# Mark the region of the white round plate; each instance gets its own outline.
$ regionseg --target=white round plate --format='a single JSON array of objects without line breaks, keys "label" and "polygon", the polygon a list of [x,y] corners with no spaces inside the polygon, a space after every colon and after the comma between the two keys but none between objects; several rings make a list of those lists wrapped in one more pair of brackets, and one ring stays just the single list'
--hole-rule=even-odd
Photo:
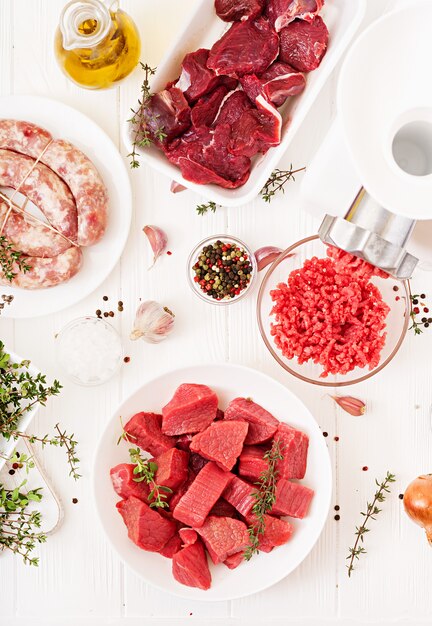
[{"label": "white round plate", "polygon": [[108,223],[106,233],[98,244],[83,249],[83,265],[77,275],[67,282],[48,289],[32,290],[25,290],[7,286],[1,286],[1,293],[14,295],[13,305],[4,309],[2,315],[6,317],[18,318],[35,317],[53,313],[73,305],[93,292],[109,275],[120,258],[128,237],[132,212],[132,198],[130,182],[126,165],[115,145],[108,136],[97,124],[80,112],[58,101],[35,96],[11,96],[0,98],[0,118],[9,118],[25,120],[35,123],[47,129],[54,137],[68,140],[84,152],[94,163],[101,175],[108,190],[109,198]]},{"label": "white round plate", "polygon": [[[96,452],[93,479],[94,499],[100,520],[110,542],[123,561],[147,582],[163,590],[186,598],[213,601],[228,600],[259,592],[276,583],[290,573],[305,559],[320,535],[328,514],[332,488],[331,466],[328,451],[320,429],[311,414],[298,398],[284,386],[258,371],[236,365],[221,364],[183,368],[170,372],[146,383],[121,404],[110,419],[101,438]],[[120,416],[124,424],[135,412],[146,411],[160,412],[162,406],[168,402],[175,390],[182,383],[200,383],[209,385],[218,395],[220,408],[225,409],[229,401],[238,396],[250,397],[269,411],[281,421],[285,421],[306,433],[310,438],[307,472],[303,483],[315,490],[315,494],[308,516],[302,520],[289,519],[295,529],[292,539],[284,546],[276,548],[269,554],[261,553],[231,571],[222,564],[215,566],[211,564],[212,585],[209,591],[183,586],[174,579],[171,572],[172,562],[161,555],[141,550],[128,538],[126,528],[115,506],[119,499],[112,487],[109,473],[110,468],[121,462],[128,462],[128,443],[123,441],[116,445],[121,431]]]}]

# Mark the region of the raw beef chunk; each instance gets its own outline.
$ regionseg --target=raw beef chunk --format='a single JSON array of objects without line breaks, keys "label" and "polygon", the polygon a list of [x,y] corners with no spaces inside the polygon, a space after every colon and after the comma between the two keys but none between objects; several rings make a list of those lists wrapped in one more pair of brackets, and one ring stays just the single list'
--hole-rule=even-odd
[{"label": "raw beef chunk", "polygon": [[175,87],[172,87],[151,96],[150,101],[142,111],[142,119],[141,126],[142,130],[146,130],[155,142],[159,141],[158,131],[163,132],[164,137],[160,143],[167,144],[190,127],[190,108],[181,90]]},{"label": "raw beef chunk", "polygon": [[196,477],[196,473],[189,469],[188,472],[188,477],[187,479],[170,498],[170,510],[173,511],[180,500],[194,481]]},{"label": "raw beef chunk", "polygon": [[231,125],[239,119],[244,111],[252,109],[252,104],[244,91],[235,91],[227,97],[220,110],[215,122],[215,124],[227,124]]},{"label": "raw beef chunk", "polygon": [[282,106],[288,97],[297,95],[304,90],[306,82],[304,75],[285,63],[275,62],[262,74],[259,77],[253,74],[244,76],[240,80],[242,87],[252,101],[255,102],[260,94],[269,102],[278,107]]},{"label": "raw beef chunk", "polygon": [[201,542],[197,542],[180,550],[173,556],[172,565],[172,570],[174,578],[182,584],[192,587],[196,587],[205,590],[209,589],[211,585],[211,574],[208,565],[207,559],[204,548]]},{"label": "raw beef chunk", "polygon": [[260,73],[268,68],[278,55],[279,49],[279,39],[277,35],[264,18],[260,17],[255,22],[247,21],[234,23],[221,39],[215,43],[210,52],[207,64],[209,68],[214,70],[218,74],[224,74],[236,77],[252,73]]},{"label": "raw beef chunk", "polygon": [[191,443],[190,450],[196,452],[208,459],[216,462],[223,469],[228,471],[232,469],[243,448],[243,443],[247,434],[248,426],[246,422],[221,420],[211,424],[206,430],[194,436]]},{"label": "raw beef chunk", "polygon": [[288,479],[292,478],[299,479],[304,478],[306,472],[308,448],[309,440],[306,434],[291,427],[286,424],[280,424],[273,439],[280,442],[283,454],[283,459],[278,461],[277,468],[279,472],[279,476]]},{"label": "raw beef chunk", "polygon": [[192,452],[190,456],[189,466],[192,471],[196,474],[198,474],[201,470],[209,461],[210,460],[206,459],[199,454]]},{"label": "raw beef chunk", "polygon": [[196,543],[198,539],[198,535],[196,531],[191,528],[184,527],[179,530],[179,534],[183,547]]},{"label": "raw beef chunk", "polygon": [[147,499],[150,490],[148,485],[144,481],[138,482],[135,481],[136,476],[133,472],[136,466],[134,464],[126,463],[122,463],[110,469],[110,474],[114,490],[121,498],[126,499],[131,496],[134,496],[147,503]]},{"label": "raw beef chunk", "polygon": [[199,473],[184,495],[183,495],[173,511],[174,518],[190,526],[199,527],[203,524],[210,510],[219,498],[233,476],[231,473],[223,471],[213,462],[209,462]]},{"label": "raw beef chunk", "polygon": [[221,497],[215,504],[210,511],[209,515],[215,516],[239,518],[238,512],[234,506]]},{"label": "raw beef chunk", "polygon": [[257,482],[264,471],[265,472],[268,468],[268,464],[264,457],[266,450],[264,447],[254,446],[245,446],[239,458],[239,474],[244,477],[249,479],[253,482]]},{"label": "raw beef chunk", "polygon": [[293,533],[293,527],[288,521],[277,518],[270,515],[265,515],[265,532],[260,538],[259,545],[259,549],[264,552],[270,552],[275,547],[283,545],[289,541]]},{"label": "raw beef chunk", "polygon": [[253,109],[244,112],[240,118],[232,125],[232,137],[229,149],[234,155],[241,156],[252,157],[258,153],[265,154],[271,146],[279,145],[281,136],[282,118],[276,109],[270,104],[264,100],[263,96],[258,96],[257,101],[260,110]]},{"label": "raw beef chunk", "polygon": [[300,484],[288,481],[281,477],[277,482],[276,495],[276,500],[271,511],[273,515],[285,515],[297,518],[304,518],[307,513],[314,494],[313,490]]},{"label": "raw beef chunk", "polygon": [[155,461],[158,466],[155,478],[157,484],[168,487],[174,491],[188,478],[188,468],[189,454],[186,452],[176,448],[172,448],[156,458]]},{"label": "raw beef chunk", "polygon": [[218,400],[216,395],[207,385],[193,384],[183,384],[178,387],[169,403],[162,410],[162,431],[168,435],[180,435],[184,433],[191,433],[198,432],[207,428],[214,419],[216,415]]},{"label": "raw beef chunk", "polygon": [[205,524],[196,530],[203,540],[214,564],[217,564],[224,561],[231,555],[245,549],[249,542],[249,534],[246,526],[242,521],[226,517],[221,517],[211,516],[206,519]]},{"label": "raw beef chunk", "polygon": [[256,491],[257,487],[250,484],[235,476],[228,485],[222,495],[225,500],[233,506],[244,517],[250,514],[252,507],[256,504],[256,500],[252,494]]},{"label": "raw beef chunk", "polygon": [[140,412],[135,415],[129,420],[125,426],[125,431],[130,437],[131,441],[142,449],[148,452],[153,456],[157,456],[174,447],[175,443],[174,439],[163,434],[161,430],[161,416],[154,413],[150,413]]},{"label": "raw beef chunk", "polygon": [[207,67],[207,62],[209,54],[209,50],[203,48],[186,55],[182,63],[182,72],[179,79],[176,84],[176,87],[182,90],[187,100],[194,101],[213,90],[217,85],[219,80],[214,71]]},{"label": "raw beef chunk", "polygon": [[271,23],[275,28],[278,33],[280,31],[297,18],[303,20],[312,21],[324,4],[324,0],[268,0],[267,5],[266,13]]},{"label": "raw beef chunk", "polygon": [[225,420],[243,420],[249,423],[249,429],[245,441],[246,446],[264,442],[272,437],[276,431],[279,424],[278,420],[261,406],[249,399],[243,398],[236,398],[230,402],[225,412]]},{"label": "raw beef chunk", "polygon": [[159,553],[167,558],[173,558],[174,554],[175,554],[181,549],[182,545],[182,540],[177,532],[167,543],[162,549]]},{"label": "raw beef chunk", "polygon": [[208,127],[212,125],[219,110],[221,104],[228,92],[227,88],[223,86],[218,87],[212,92],[200,98],[193,108],[191,114],[192,125],[196,127],[204,126]]},{"label": "raw beef chunk", "polygon": [[189,451],[190,447],[190,445],[193,435],[191,434],[185,434],[178,437],[177,438],[176,447],[180,449],[185,451]]},{"label": "raw beef chunk", "polygon": [[244,560],[244,551],[240,551],[229,556],[222,562],[230,569],[236,569]]},{"label": "raw beef chunk", "polygon": [[215,0],[215,10],[220,19],[227,22],[236,21],[243,21],[249,19],[254,19],[261,15],[265,4],[265,0]]},{"label": "raw beef chunk", "polygon": [[167,543],[176,532],[176,523],[164,518],[146,504],[134,496],[130,496],[127,500],[122,500],[116,505],[119,512],[122,516],[125,524],[127,526],[129,538],[138,546],[143,549],[149,551],[158,552],[162,550]]},{"label": "raw beef chunk", "polygon": [[280,32],[280,59],[289,64],[294,68],[302,72],[308,72],[314,70],[319,66],[327,48],[329,34],[326,25],[320,16],[316,16],[312,22],[299,21],[295,21],[290,24]]}]

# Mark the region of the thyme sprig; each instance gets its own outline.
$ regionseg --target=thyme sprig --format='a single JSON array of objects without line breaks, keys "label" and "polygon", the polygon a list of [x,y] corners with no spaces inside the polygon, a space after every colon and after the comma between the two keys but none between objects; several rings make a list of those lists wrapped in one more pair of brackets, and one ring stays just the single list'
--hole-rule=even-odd
[{"label": "thyme sprig", "polygon": [[209,212],[210,211],[214,213],[215,213],[218,207],[218,206],[215,202],[209,201],[209,202],[201,204],[196,206],[196,210],[198,214],[199,215],[203,215]]},{"label": "thyme sprig", "polygon": [[21,252],[17,251],[5,236],[1,234],[0,239],[0,269],[3,276],[8,282],[12,283],[17,273],[15,270],[15,264],[19,270],[25,273],[31,270],[31,266],[26,263],[25,258]]},{"label": "thyme sprig", "polygon": [[135,465],[133,473],[135,475],[134,482],[141,482],[145,481],[150,487],[150,492],[148,498],[150,508],[169,508],[169,504],[166,500],[168,494],[172,493],[172,490],[168,487],[162,485],[158,485],[155,481],[155,477],[158,466],[154,461],[144,459],[141,454],[139,448],[129,448],[130,461]]},{"label": "thyme sprig", "polygon": [[272,508],[276,499],[276,485],[279,472],[277,468],[278,461],[283,459],[282,449],[279,441],[273,441],[272,448],[265,453],[264,458],[267,462],[268,466],[266,470],[262,473],[257,483],[258,489],[252,494],[256,501],[252,508],[252,512],[256,519],[248,528],[249,536],[249,544],[244,553],[244,557],[246,561],[250,560],[254,554],[259,552],[260,539],[265,532],[266,522],[265,516]]},{"label": "thyme sprig", "polygon": [[375,493],[373,501],[367,504],[366,512],[361,512],[361,514],[364,518],[362,524],[356,528],[356,539],[353,547],[349,549],[349,553],[347,557],[349,564],[347,565],[348,571],[348,576],[350,577],[354,569],[354,563],[356,559],[358,560],[361,554],[367,553],[363,546],[364,535],[371,530],[367,526],[370,521],[376,519],[376,517],[382,510],[376,505],[385,501],[386,494],[390,492],[390,484],[396,481],[396,477],[388,471],[385,478],[380,484],[376,479],[375,482],[378,488]]},{"label": "thyme sprig", "polygon": [[295,174],[305,170],[306,166],[295,170],[294,171],[291,163],[289,170],[282,170],[278,169],[274,170],[263,187],[260,193],[261,196],[265,202],[271,202],[272,198],[279,192],[285,193],[285,185],[289,180],[295,181]]},{"label": "thyme sprig", "polygon": [[[152,98],[152,94],[150,86],[150,77],[156,73],[156,68],[153,68],[147,64],[139,63],[144,73],[144,78],[141,87],[141,97],[138,101],[138,107],[135,109],[131,108],[132,116],[128,121],[133,126],[133,136],[132,151],[127,155],[130,160],[130,166],[132,169],[140,167],[139,156],[136,148],[148,148],[153,142],[154,137],[161,143],[166,136],[162,127],[157,125],[157,115],[150,112],[149,107]],[[149,130],[149,122],[156,126],[155,130]]]},{"label": "thyme sprig", "polygon": [[[409,328],[409,330],[414,330],[414,334],[417,335],[422,334],[424,328],[428,329],[427,328],[432,325],[432,317],[428,314],[430,313],[429,309],[424,301],[426,299],[425,293],[419,294],[410,295],[410,305],[411,303],[410,316],[413,324]],[[420,307],[422,308],[423,312],[423,317],[418,318],[422,313]]]}]

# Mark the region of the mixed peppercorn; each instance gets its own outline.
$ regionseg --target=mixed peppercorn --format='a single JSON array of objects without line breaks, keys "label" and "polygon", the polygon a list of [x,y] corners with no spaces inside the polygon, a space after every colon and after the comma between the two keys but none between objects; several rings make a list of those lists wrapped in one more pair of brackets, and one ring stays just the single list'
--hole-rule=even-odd
[{"label": "mixed peppercorn", "polygon": [[212,244],[204,246],[192,268],[195,275],[194,280],[203,292],[208,296],[218,301],[223,300],[233,299],[248,287],[252,277],[253,267],[249,255],[244,248],[238,246],[234,243],[229,243],[218,240]]}]

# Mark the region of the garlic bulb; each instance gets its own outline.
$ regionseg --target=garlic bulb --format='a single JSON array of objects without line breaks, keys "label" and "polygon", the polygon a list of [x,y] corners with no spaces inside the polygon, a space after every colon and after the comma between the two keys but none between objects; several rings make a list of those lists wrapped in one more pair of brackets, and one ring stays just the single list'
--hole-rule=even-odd
[{"label": "garlic bulb", "polygon": [[154,301],[146,301],[139,305],[136,313],[133,331],[130,336],[131,341],[141,338],[150,343],[156,344],[162,341],[172,332],[174,325],[174,314],[167,308]]}]

